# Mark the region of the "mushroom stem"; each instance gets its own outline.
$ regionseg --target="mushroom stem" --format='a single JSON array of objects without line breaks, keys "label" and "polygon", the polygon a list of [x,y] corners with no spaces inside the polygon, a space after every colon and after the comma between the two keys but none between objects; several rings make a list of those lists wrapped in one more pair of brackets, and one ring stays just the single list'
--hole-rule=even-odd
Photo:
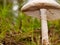
[{"label": "mushroom stem", "polygon": [[42,28],[41,26],[42,30],[42,45],[49,45],[48,33],[48,29],[47,22],[47,18],[46,11],[48,10],[44,9],[40,9],[41,17],[41,24]]}]

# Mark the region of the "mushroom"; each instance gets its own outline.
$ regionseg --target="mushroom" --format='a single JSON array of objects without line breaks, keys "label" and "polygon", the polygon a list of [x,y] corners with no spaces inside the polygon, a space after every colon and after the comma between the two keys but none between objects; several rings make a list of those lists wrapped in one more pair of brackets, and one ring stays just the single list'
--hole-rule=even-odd
[{"label": "mushroom", "polygon": [[48,37],[48,32],[47,19],[48,21],[60,19],[60,5],[54,0],[28,0],[28,1],[21,9],[24,13],[30,16],[35,17],[41,19],[41,24],[42,28],[41,26],[42,30],[42,45],[50,45]]}]

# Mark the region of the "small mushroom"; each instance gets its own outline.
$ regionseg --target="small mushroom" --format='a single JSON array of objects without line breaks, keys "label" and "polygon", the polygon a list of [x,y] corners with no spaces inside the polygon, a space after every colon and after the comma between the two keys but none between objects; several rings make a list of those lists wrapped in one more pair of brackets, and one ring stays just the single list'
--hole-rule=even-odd
[{"label": "small mushroom", "polygon": [[30,16],[35,17],[41,19],[41,24],[42,28],[41,26],[42,30],[42,45],[46,44],[44,45],[50,45],[48,37],[48,32],[47,19],[48,21],[60,19],[60,5],[54,0],[28,0],[28,1],[21,9],[24,13]]}]

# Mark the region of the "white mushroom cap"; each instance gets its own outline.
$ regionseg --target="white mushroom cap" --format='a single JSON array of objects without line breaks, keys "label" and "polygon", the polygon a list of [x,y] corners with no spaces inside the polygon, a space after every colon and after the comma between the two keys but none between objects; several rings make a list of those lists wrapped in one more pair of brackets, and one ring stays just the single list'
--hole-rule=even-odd
[{"label": "white mushroom cap", "polygon": [[31,16],[35,17],[40,18],[40,14],[39,10],[43,8],[47,9],[47,12],[46,12],[48,20],[53,20],[60,19],[60,5],[54,0],[32,0],[30,1],[21,8],[22,11],[26,14],[30,16]]}]

